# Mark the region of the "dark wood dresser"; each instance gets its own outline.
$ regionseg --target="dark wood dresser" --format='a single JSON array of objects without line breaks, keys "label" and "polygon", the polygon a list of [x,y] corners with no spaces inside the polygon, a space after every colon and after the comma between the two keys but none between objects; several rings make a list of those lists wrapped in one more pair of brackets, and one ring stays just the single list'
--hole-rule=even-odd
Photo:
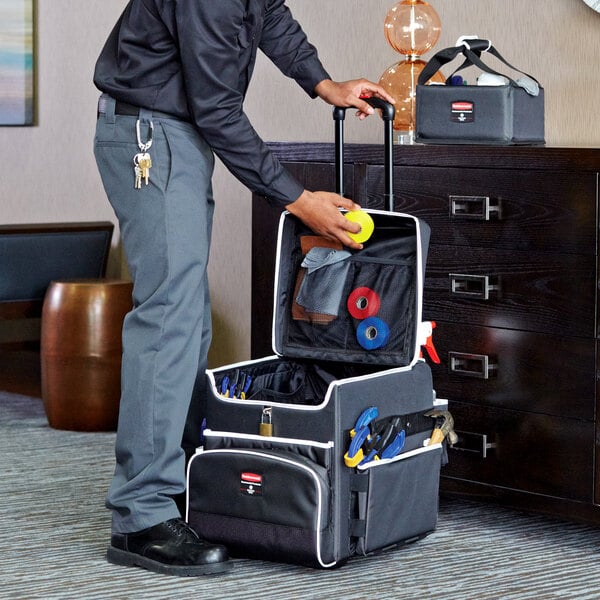
[{"label": "dark wood dresser", "polygon": [[[448,399],[460,439],[442,473],[442,491],[501,502],[512,506],[568,518],[600,523],[600,422],[598,414],[598,212],[600,149],[532,147],[420,146],[394,147],[395,210],[419,216],[432,227],[424,297],[424,320],[435,320],[434,341],[442,364],[431,364],[437,396]],[[272,293],[278,213],[261,198],[253,198],[252,358],[271,354]],[[384,209],[383,146],[348,144],[345,155],[346,193],[366,208]],[[274,144],[272,148],[295,176],[310,189],[335,189],[333,144]]]}]

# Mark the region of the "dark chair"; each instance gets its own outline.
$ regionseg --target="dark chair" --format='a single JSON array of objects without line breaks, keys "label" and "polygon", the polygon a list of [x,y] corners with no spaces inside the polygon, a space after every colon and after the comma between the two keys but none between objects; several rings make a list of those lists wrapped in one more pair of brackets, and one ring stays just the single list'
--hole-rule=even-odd
[{"label": "dark chair", "polygon": [[107,263],[114,227],[111,222],[68,223],[0,225],[0,320],[34,317],[40,317],[45,293],[51,281],[58,279],[85,278],[100,278],[105,276]]}]

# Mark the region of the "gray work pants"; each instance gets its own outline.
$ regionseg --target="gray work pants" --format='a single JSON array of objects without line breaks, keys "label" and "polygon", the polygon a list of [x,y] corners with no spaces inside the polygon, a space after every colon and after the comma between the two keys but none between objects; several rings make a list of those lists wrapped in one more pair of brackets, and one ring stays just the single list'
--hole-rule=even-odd
[{"label": "gray work pants", "polygon": [[[134,157],[139,151],[136,138],[136,116],[115,115],[115,102],[108,97],[103,114],[99,115],[94,143],[94,152],[105,190],[119,222],[121,236],[133,282],[133,309],[124,319],[123,334],[122,392],[116,446],[116,468],[107,498],[107,507],[113,510],[112,529],[115,533],[135,532],[180,515],[172,497],[185,491],[185,454],[182,448],[182,438],[185,428],[189,452],[200,437],[202,390],[211,333],[207,270],[214,204],[211,183],[214,161],[212,151],[193,126],[180,120],[160,117],[144,110],[139,114],[141,138],[145,141],[149,133],[149,120],[154,126],[149,185],[134,189]],[[195,384],[197,397],[190,403]]]}]

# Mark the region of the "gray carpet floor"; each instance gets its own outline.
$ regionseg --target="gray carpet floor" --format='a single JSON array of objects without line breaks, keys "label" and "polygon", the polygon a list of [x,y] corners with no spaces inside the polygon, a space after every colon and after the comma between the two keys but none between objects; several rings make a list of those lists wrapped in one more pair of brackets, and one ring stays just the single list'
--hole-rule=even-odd
[{"label": "gray carpet floor", "polygon": [[472,502],[441,498],[438,529],[427,538],[398,550],[371,557],[351,560],[339,570],[321,571],[290,565],[238,559],[232,574],[199,578],[182,578],[161,576],[138,569],[109,565],[105,559],[110,517],[102,502],[112,473],[114,434],[65,432],[49,429],[40,400],[0,392],[0,599],[121,599],[266,599],[281,600],[302,599],[382,600],[386,599],[505,600],[571,598],[581,600],[600,599],[600,529]]}]

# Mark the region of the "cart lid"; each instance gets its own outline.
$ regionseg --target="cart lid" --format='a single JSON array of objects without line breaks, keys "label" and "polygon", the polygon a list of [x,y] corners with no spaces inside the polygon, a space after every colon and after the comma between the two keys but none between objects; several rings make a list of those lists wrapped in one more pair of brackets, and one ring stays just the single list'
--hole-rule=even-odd
[{"label": "cart lid", "polygon": [[420,357],[423,334],[421,323],[424,273],[430,230],[426,223],[412,215],[385,211],[367,210],[374,223],[374,232],[360,251],[353,251],[315,235],[294,216],[286,212],[282,215],[279,225],[274,294],[273,335],[273,351],[283,357],[366,364],[401,366],[413,365]]}]

